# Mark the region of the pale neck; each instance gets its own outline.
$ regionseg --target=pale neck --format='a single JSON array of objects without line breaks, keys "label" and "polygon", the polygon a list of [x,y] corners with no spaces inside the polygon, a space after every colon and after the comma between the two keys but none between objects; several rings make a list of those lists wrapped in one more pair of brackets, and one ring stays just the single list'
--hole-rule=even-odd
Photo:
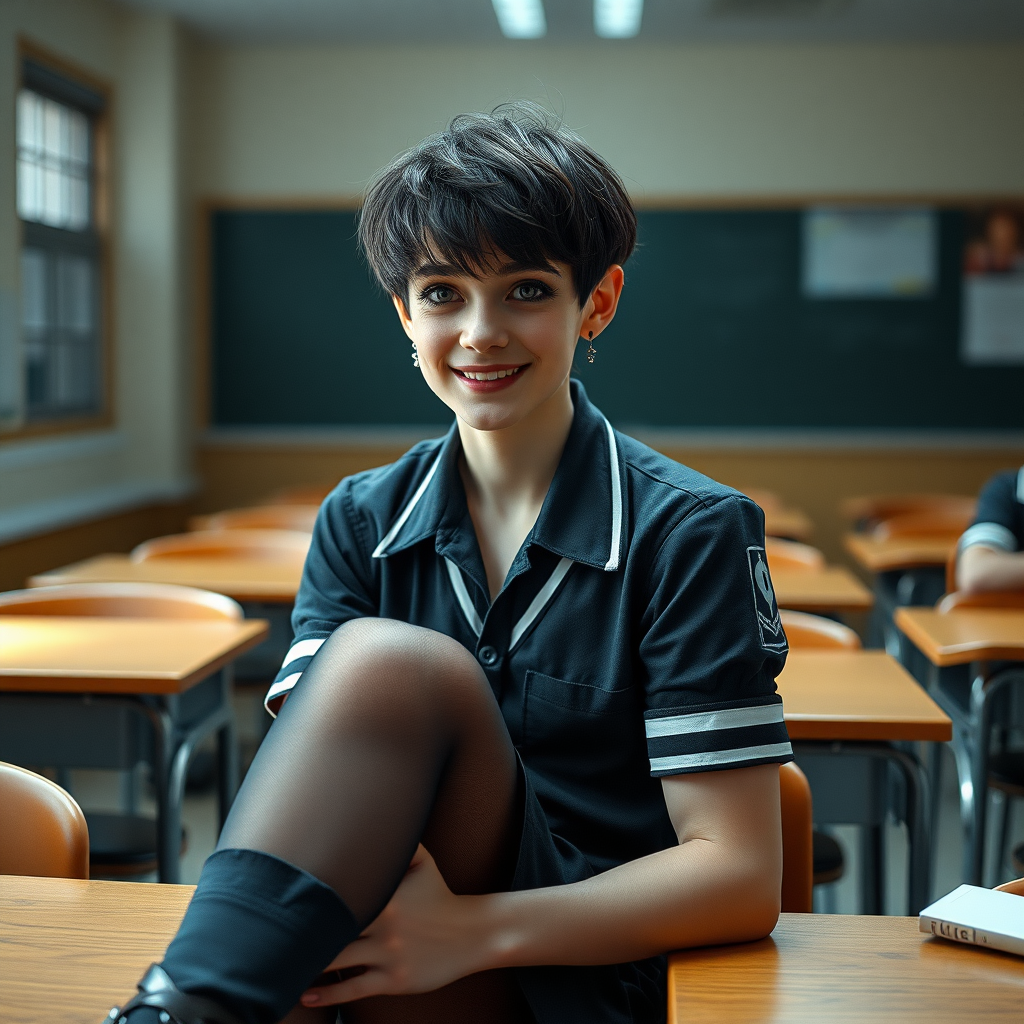
[{"label": "pale neck", "polygon": [[573,421],[574,410],[567,377],[563,386],[528,417],[512,426],[497,430],[480,430],[458,420],[468,488],[473,488],[485,504],[499,507],[529,503],[542,504],[555,473]]}]

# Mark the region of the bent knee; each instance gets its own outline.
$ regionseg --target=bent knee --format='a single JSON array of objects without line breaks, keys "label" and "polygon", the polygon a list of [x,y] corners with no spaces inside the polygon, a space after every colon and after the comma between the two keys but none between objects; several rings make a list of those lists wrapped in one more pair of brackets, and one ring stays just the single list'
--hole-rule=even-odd
[{"label": "bent knee", "polygon": [[404,692],[413,698],[449,693],[465,695],[466,691],[489,690],[486,679],[472,654],[457,641],[442,633],[396,620],[376,618],[358,618],[342,624],[322,646],[302,681],[350,697],[355,693],[366,691],[373,695],[399,699]]}]

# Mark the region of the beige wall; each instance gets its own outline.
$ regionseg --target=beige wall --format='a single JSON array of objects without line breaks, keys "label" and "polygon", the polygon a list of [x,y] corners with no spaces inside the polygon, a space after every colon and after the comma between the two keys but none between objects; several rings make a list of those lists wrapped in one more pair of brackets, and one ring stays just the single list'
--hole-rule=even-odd
[{"label": "beige wall", "polygon": [[110,428],[21,440],[0,435],[0,540],[158,500],[178,498],[190,488],[191,426],[183,410],[190,387],[183,364],[186,350],[183,272],[183,207],[182,81],[187,39],[171,18],[133,13],[103,0],[27,0],[0,4],[0,288],[15,298],[18,293],[19,231],[15,212],[14,97],[18,82],[17,40],[20,36],[110,83],[114,91],[112,118],[113,248],[114,422]]},{"label": "beige wall", "polygon": [[1024,46],[995,47],[822,45],[666,46],[641,45],[560,47],[538,44],[510,44],[492,47],[206,47],[198,71],[205,100],[197,110],[196,186],[202,193],[235,196],[329,196],[357,194],[376,168],[460,111],[486,108],[513,97],[535,98],[557,110],[619,169],[638,199],[714,195],[757,195],[1024,192]]}]

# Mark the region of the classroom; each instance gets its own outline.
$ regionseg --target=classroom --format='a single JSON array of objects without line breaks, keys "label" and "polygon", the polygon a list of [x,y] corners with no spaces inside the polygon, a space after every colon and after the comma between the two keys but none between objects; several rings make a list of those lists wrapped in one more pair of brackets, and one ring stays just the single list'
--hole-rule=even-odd
[{"label": "classroom", "polygon": [[496,1024],[638,1024],[1021,1019],[1024,938],[1024,7],[1006,0],[0,0],[0,1021],[141,1024],[492,1021]]}]

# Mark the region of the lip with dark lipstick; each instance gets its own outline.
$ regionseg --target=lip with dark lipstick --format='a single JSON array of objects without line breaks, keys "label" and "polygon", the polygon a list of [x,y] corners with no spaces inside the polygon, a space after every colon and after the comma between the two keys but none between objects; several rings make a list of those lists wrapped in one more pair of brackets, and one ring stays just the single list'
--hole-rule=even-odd
[{"label": "lip with dark lipstick", "polygon": [[513,385],[523,374],[530,364],[497,364],[482,366],[450,367],[453,373],[468,390],[478,393],[487,393],[502,390]]}]

